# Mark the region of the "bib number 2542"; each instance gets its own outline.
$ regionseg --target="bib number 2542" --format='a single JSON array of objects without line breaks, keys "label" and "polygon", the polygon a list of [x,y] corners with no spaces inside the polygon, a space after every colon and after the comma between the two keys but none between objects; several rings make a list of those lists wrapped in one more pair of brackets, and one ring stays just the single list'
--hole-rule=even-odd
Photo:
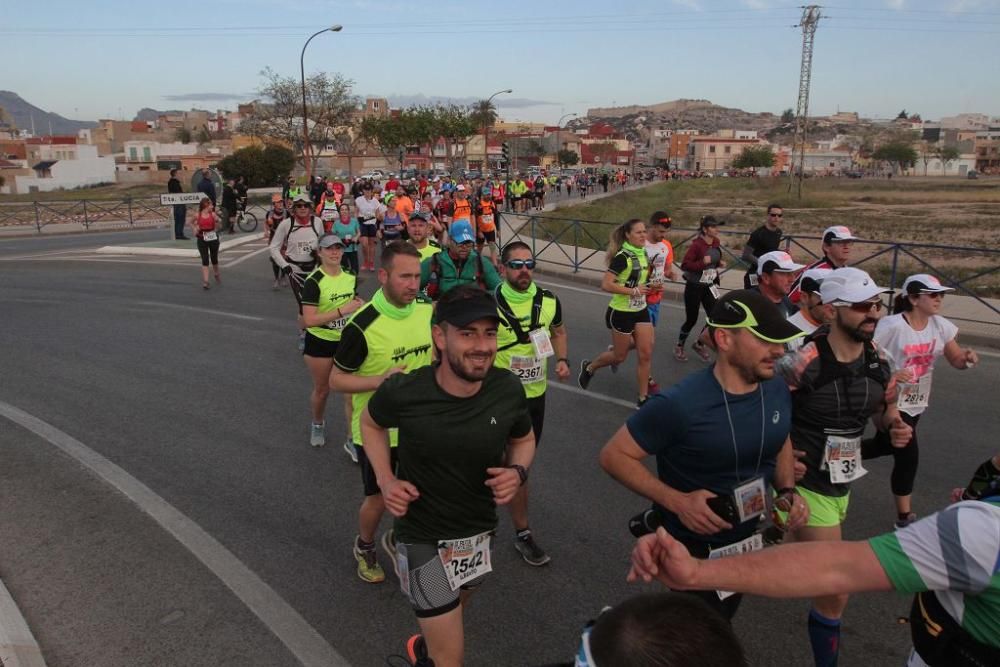
[{"label": "bib number 2542", "polygon": [[487,532],[473,537],[442,541],[438,543],[438,552],[451,590],[457,590],[464,584],[492,571],[490,548],[491,535]]}]

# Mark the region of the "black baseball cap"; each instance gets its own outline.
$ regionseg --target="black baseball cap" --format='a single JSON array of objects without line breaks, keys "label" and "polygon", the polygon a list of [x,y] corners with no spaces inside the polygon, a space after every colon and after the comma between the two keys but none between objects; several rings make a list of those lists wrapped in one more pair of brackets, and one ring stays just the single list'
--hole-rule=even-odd
[{"label": "black baseball cap", "polygon": [[784,343],[804,335],[802,331],[786,319],[776,305],[756,290],[736,290],[728,293],[718,300],[711,312],[708,322],[710,327],[729,329],[747,328],[757,337],[771,343]]},{"label": "black baseball cap", "polygon": [[712,226],[721,226],[726,224],[725,221],[720,221],[710,215],[706,215],[701,219],[700,224],[701,229]]},{"label": "black baseball cap", "polygon": [[437,304],[434,321],[439,324],[444,322],[459,327],[464,327],[480,319],[490,319],[499,321],[497,304],[493,296],[480,288],[473,286],[461,286],[453,289],[443,295]]}]

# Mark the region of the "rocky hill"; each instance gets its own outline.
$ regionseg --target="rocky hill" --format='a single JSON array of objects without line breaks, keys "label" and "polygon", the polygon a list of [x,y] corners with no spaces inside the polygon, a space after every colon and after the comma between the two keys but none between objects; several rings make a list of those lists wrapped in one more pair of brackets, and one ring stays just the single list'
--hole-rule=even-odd
[{"label": "rocky hill", "polygon": [[642,106],[638,105],[623,107],[588,109],[587,118],[575,122],[579,124],[601,121],[606,122],[620,131],[630,131],[644,134],[659,129],[695,129],[707,134],[723,129],[736,129],[757,130],[763,133],[781,125],[780,117],[770,112],[756,113],[716,105],[707,100],[694,100],[680,99],[674,101]]},{"label": "rocky hill", "polygon": [[54,134],[68,134],[75,135],[78,130],[96,127],[97,123],[93,122],[70,120],[58,114],[48,112],[29,103],[15,93],[10,91],[0,90],[0,105],[13,120],[16,128],[31,130],[33,121],[36,132],[46,134],[50,132]]}]

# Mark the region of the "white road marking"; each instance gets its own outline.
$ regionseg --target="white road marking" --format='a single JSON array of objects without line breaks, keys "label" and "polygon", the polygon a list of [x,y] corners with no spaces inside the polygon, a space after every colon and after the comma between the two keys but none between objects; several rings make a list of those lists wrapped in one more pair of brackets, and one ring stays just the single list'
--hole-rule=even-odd
[{"label": "white road marking", "polygon": [[239,258],[233,261],[223,265],[225,269],[226,268],[230,268],[248,259],[264,252],[269,251],[269,246],[264,246],[264,247],[254,251]]},{"label": "white road marking", "polygon": [[632,409],[636,408],[635,404],[628,401],[584,390],[576,386],[565,384],[558,382],[548,381],[547,387],[565,391],[579,395]]},{"label": "white road marking", "polygon": [[40,648],[25,620],[5,585],[0,580],[0,664],[9,667],[46,667]]},{"label": "white road marking", "polygon": [[350,664],[293,608],[275,591],[219,542],[197,524],[123,469],[61,430],[5,402],[0,401],[0,414],[44,439],[89,469],[101,479],[125,495],[184,546],[224,583],[306,667],[346,667]]},{"label": "white road marking", "polygon": [[161,302],[149,301],[137,301],[138,304],[154,307],[162,307],[171,308],[227,317],[251,321],[264,321],[266,318],[206,308]]},{"label": "white road marking", "polygon": [[76,249],[57,251],[51,251],[40,253],[13,256],[11,257],[0,257],[0,260],[9,261],[31,259],[52,257],[54,256],[70,254],[87,250],[85,249],[76,248]]}]

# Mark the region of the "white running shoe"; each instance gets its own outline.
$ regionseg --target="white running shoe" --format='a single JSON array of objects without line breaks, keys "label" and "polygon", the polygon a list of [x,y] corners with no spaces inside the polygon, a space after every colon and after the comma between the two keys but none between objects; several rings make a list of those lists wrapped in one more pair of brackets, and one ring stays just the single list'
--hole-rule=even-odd
[{"label": "white running shoe", "polygon": [[358,464],[358,455],[352,440],[349,439],[344,442],[343,448],[350,458],[353,463]]},{"label": "white running shoe", "polygon": [[325,437],[325,422],[321,423],[313,423],[311,427],[310,444],[314,447],[321,447],[326,444]]}]

